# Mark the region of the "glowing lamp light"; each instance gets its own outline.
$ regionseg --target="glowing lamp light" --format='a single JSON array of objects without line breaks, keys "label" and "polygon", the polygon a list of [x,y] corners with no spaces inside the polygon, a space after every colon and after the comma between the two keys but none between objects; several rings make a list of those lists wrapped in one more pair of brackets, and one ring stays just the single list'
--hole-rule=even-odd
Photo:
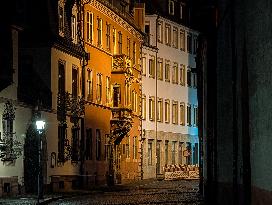
[{"label": "glowing lamp light", "polygon": [[37,128],[38,132],[42,132],[44,130],[45,126],[45,121],[41,120],[37,120],[36,123],[36,130]]}]

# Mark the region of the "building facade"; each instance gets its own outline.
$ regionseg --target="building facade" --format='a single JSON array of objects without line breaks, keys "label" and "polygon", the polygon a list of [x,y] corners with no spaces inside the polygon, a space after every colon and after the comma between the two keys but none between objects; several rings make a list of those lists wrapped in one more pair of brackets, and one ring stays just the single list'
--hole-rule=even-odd
[{"label": "building facade", "polygon": [[85,141],[85,156],[83,166],[83,174],[85,177],[85,186],[90,186],[109,183],[111,177],[115,178],[118,183],[124,180],[131,180],[139,177],[140,145],[139,146],[141,126],[140,117],[141,110],[139,109],[141,88],[140,79],[140,53],[142,41],[142,37],[140,25],[138,19],[137,9],[130,10],[130,2],[125,0],[121,6],[120,1],[101,1],[98,0],[90,2],[84,6],[84,38],[86,51],[92,55],[86,68],[86,103],[85,128],[86,132]]},{"label": "building facade", "polygon": [[[153,178],[162,173],[164,168],[170,165],[185,165],[193,164],[198,165],[199,143],[198,139],[197,116],[198,111],[197,90],[197,78],[195,70],[196,66],[195,60],[198,34],[199,33],[181,24],[184,17],[182,10],[183,3],[178,4],[173,1],[168,1],[168,3],[158,2],[158,11],[155,13],[161,13],[161,15],[155,14],[149,14],[145,16],[145,27],[146,39],[142,54],[142,111],[143,124],[142,124],[144,144],[143,149],[143,168],[144,178]],[[160,10],[164,6],[166,10]],[[175,18],[179,20],[170,20]]]}]

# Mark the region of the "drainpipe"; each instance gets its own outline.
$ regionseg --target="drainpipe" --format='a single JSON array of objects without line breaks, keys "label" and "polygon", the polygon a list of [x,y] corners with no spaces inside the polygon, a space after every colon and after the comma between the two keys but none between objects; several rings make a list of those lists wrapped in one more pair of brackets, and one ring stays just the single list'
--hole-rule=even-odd
[{"label": "drainpipe", "polygon": [[156,171],[156,179],[158,174],[159,170],[157,170],[158,159],[157,152],[157,134],[158,128],[157,129],[158,120],[157,122],[158,115],[157,117],[158,109],[158,98],[157,100],[158,94],[158,84],[157,86],[158,79],[157,75],[158,73],[157,68],[158,68],[157,64],[158,64],[157,60],[158,48],[157,50],[158,42],[158,31],[157,33],[158,25],[159,15],[157,15],[156,22],[156,36],[155,40],[156,44],[156,49],[155,66],[155,91],[156,89],[155,96],[155,101],[156,103],[155,108],[156,113],[155,111],[155,149],[156,163],[155,167]]}]

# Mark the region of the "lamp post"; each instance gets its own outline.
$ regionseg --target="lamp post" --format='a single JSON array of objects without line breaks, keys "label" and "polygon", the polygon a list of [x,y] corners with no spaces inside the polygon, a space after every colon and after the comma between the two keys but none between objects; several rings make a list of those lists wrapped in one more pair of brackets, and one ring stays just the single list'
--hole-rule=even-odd
[{"label": "lamp post", "polygon": [[37,196],[37,204],[39,204],[39,200],[43,198],[43,191],[41,190],[41,186],[43,186],[43,178],[42,180],[40,179],[42,175],[41,170],[42,172],[41,162],[41,158],[42,142],[42,135],[41,135],[44,130],[45,126],[45,121],[40,119],[36,121],[36,128],[38,132],[39,136],[38,153],[38,179]]}]

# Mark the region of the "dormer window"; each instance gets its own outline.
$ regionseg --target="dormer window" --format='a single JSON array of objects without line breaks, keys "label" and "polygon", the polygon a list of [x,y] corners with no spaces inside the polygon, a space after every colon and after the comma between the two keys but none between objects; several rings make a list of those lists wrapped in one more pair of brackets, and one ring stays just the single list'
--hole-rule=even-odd
[{"label": "dormer window", "polygon": [[169,9],[169,13],[170,15],[174,15],[174,1],[173,0],[169,0],[168,3]]},{"label": "dormer window", "polygon": [[64,10],[62,6],[59,6],[59,30],[60,34],[63,34],[64,32]]}]

